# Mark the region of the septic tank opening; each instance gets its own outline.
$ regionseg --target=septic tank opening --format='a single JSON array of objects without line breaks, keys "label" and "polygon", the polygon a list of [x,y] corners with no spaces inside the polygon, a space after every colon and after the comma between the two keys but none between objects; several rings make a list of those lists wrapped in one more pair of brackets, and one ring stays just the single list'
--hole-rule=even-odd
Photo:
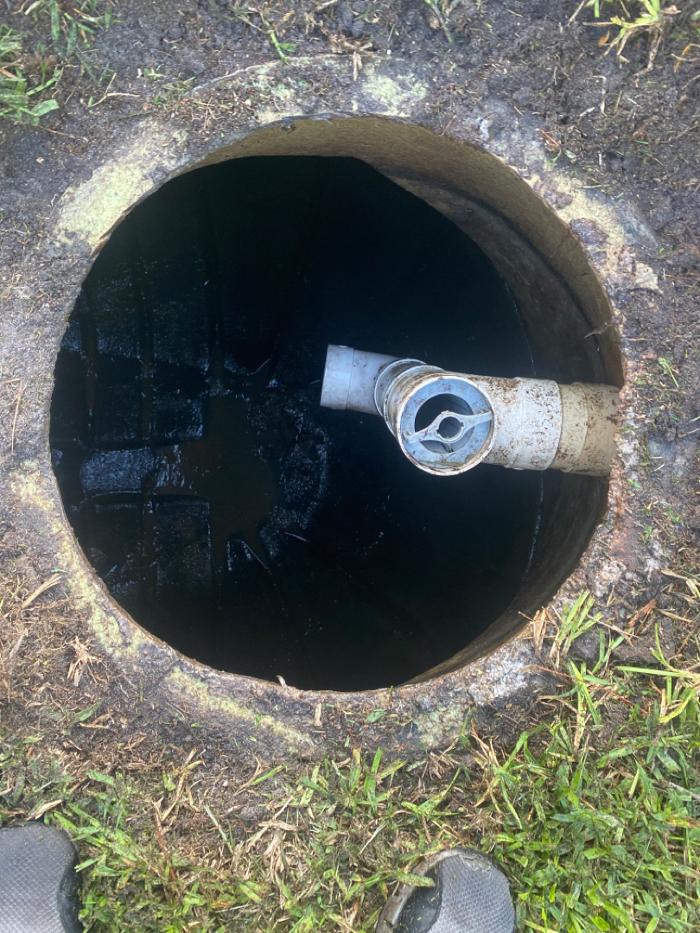
[{"label": "septic tank opening", "polygon": [[[365,163],[351,158],[258,155],[203,167],[174,179],[137,206],[112,235],[91,269],[69,324],[57,362],[50,439],[64,505],[82,548],[116,600],[144,627],[185,654],[216,668],[307,688],[358,690],[403,683],[438,668],[449,669],[507,637],[518,623],[518,610],[530,611],[559,584],[579,557],[604,506],[606,485],[602,479],[481,466],[447,480],[422,473],[406,460],[377,417],[348,418],[318,405],[327,344],[341,343],[423,360],[461,372],[601,381],[596,337],[581,345],[586,320],[562,304],[549,334],[537,330],[537,302],[553,272],[533,271],[532,299],[519,297],[475,242],[439,212]],[[504,255],[519,247],[513,231],[502,234]]]}]

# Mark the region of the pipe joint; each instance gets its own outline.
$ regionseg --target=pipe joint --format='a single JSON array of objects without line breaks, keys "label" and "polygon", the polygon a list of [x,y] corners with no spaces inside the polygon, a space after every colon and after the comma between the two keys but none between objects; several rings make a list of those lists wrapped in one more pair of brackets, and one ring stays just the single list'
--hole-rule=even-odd
[{"label": "pipe joint", "polygon": [[321,399],[322,406],[381,415],[403,452],[416,467],[435,475],[456,475],[484,462],[515,469],[558,470],[593,475],[608,475],[613,453],[618,393],[614,387],[579,383],[562,386],[550,380],[522,378],[506,379],[449,372],[413,359],[403,359],[329,345]]}]

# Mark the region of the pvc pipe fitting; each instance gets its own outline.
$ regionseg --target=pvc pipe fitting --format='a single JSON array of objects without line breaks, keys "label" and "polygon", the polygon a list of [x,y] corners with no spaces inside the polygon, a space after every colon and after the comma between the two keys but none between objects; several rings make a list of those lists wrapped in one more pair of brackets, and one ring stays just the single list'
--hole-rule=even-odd
[{"label": "pvc pipe fitting", "polygon": [[453,475],[467,471],[483,461],[514,469],[558,470],[601,476],[609,474],[613,453],[618,394],[614,387],[579,383],[561,386],[550,380],[519,378],[507,379],[454,373],[410,359],[403,359],[331,345],[328,349],[321,399],[322,406],[377,414],[383,417],[406,457],[417,467],[435,475]]},{"label": "pvc pipe fitting", "polygon": [[380,373],[387,365],[396,361],[396,357],[358,350],[338,345],[328,345],[321,398],[321,406],[343,410],[348,409],[373,414],[379,414],[375,402],[375,386]]}]

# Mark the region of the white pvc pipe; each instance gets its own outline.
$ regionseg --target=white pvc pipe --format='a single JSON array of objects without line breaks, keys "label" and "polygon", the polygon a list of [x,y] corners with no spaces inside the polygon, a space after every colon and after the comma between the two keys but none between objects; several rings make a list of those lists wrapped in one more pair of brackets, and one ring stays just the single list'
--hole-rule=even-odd
[{"label": "white pvc pipe", "polygon": [[388,364],[396,360],[396,357],[356,350],[345,346],[328,345],[320,406],[342,410],[348,409],[373,414],[379,414],[374,399],[374,389],[380,371]]},{"label": "white pvc pipe", "polygon": [[[482,461],[514,469],[558,470],[600,476],[609,474],[613,455],[618,393],[614,387],[579,383],[564,386],[550,380],[519,378],[508,379],[448,372],[416,361],[332,346],[328,350],[321,400],[322,406],[382,415],[407,458],[419,468],[439,476],[464,472]],[[446,410],[436,416],[433,427],[416,432],[415,413],[429,400],[452,399],[462,404],[461,411],[476,412],[482,421],[471,431],[467,423],[475,416]],[[450,420],[456,425],[460,417],[465,426],[455,445],[439,433],[441,422]],[[427,433],[431,440],[427,443],[420,439]]]},{"label": "white pvc pipe", "polygon": [[495,427],[493,444],[483,460],[509,468],[520,470],[524,469],[545,470],[552,467],[559,445],[562,428],[561,396],[558,383],[547,380],[518,378],[510,379],[495,378],[469,375],[468,379],[488,397],[495,414]]}]

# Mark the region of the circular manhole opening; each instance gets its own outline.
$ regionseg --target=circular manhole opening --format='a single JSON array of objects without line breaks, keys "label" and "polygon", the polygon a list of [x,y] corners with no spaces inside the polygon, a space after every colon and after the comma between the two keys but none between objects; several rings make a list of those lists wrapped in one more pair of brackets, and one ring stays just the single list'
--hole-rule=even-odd
[{"label": "circular manhole opening", "polygon": [[509,469],[483,465],[449,480],[428,475],[409,464],[379,418],[346,415],[319,407],[326,346],[337,342],[431,362],[449,370],[501,376],[538,376],[566,381],[613,382],[584,311],[525,236],[477,200],[460,226],[415,194],[358,158],[282,155],[234,158],[177,176],[133,209],[108,239],[83,285],[57,360],[50,441],[65,510],[83,550],[114,598],[141,626],[183,653],[215,668],[311,689],[362,690],[400,684],[458,666],[509,637],[527,613],[552,595],[584,550],[605,505],[605,479]]}]

